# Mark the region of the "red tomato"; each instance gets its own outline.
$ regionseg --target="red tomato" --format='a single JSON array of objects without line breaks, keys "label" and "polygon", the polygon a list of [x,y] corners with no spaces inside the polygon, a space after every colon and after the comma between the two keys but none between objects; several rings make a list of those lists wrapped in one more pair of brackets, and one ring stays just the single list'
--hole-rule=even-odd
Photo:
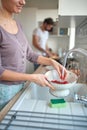
[{"label": "red tomato", "polygon": [[57,84],[68,84],[68,82],[66,81],[61,81],[63,82],[55,80],[54,80],[50,81]]}]

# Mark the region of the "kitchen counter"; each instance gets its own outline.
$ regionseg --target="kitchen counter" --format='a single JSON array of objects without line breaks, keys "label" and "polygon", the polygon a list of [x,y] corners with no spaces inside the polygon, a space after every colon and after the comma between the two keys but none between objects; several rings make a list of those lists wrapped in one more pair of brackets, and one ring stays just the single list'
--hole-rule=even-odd
[{"label": "kitchen counter", "polygon": [[8,130],[20,130],[18,129],[25,130],[43,130],[41,129],[50,130],[87,130],[87,108],[85,108],[82,104],[72,103],[67,103],[66,107],[62,108],[53,108],[49,107],[48,102],[44,100],[27,99],[26,98],[18,100],[11,110],[8,113],[2,122],[0,127],[2,128],[0,130],[5,130],[5,128],[8,128]]},{"label": "kitchen counter", "polygon": [[[25,89],[21,94],[21,96],[16,99],[16,101],[13,106],[6,115],[2,121],[0,125],[0,130],[20,130],[18,129],[25,130],[43,130],[41,129],[48,130],[79,130],[87,130],[87,107],[84,107],[84,105],[79,103],[69,102],[67,102],[66,106],[61,108],[51,108],[49,105],[49,99],[47,100],[46,101],[44,97],[45,95],[45,91],[49,93],[47,87],[43,93],[43,98],[37,97],[37,95],[35,96],[31,96],[36,94],[31,92],[37,88],[44,89],[40,87],[33,83],[26,82]],[[40,66],[35,73],[44,73],[48,70],[47,67]],[[36,85],[37,87],[34,86]]]}]

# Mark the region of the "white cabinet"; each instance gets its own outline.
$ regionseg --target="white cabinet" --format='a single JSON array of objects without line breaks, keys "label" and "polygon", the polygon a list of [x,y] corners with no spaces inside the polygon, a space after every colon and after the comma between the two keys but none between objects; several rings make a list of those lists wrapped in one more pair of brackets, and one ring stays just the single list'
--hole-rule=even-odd
[{"label": "white cabinet", "polygon": [[58,23],[59,27],[65,27],[69,28],[78,26],[86,17],[87,15],[87,0],[59,0],[59,6],[58,10],[59,20],[59,25]]},{"label": "white cabinet", "polygon": [[58,9],[59,15],[64,16],[74,16],[72,15],[76,16],[78,16],[82,15],[80,16],[87,15],[87,0],[59,0],[59,11]]},{"label": "white cabinet", "polygon": [[87,0],[59,0],[59,6],[58,10],[59,20],[59,26],[62,27],[72,27],[70,26],[75,27],[77,26],[86,18],[87,14]]},{"label": "white cabinet", "polygon": [[86,18],[87,14],[87,0],[71,0],[73,1],[69,0],[59,0],[59,6],[58,10],[59,20],[59,27],[65,27],[70,28],[70,36],[69,45],[69,49],[72,49],[75,45],[75,31],[77,26],[79,26],[82,21]]}]

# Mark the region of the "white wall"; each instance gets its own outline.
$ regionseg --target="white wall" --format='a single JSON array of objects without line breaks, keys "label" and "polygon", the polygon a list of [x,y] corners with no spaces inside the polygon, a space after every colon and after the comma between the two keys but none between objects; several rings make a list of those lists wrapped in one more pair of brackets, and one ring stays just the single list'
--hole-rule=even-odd
[{"label": "white wall", "polygon": [[48,17],[52,17],[55,22],[57,17],[58,19],[58,10],[56,9],[44,9],[46,10],[42,9],[38,9],[40,10],[37,10],[37,23],[39,21],[43,21],[44,19]]},{"label": "white wall", "polygon": [[63,50],[67,50],[69,46],[69,37],[67,36],[58,36],[60,37],[55,36],[51,37],[53,36],[49,37],[48,43],[47,41],[49,47],[52,48],[53,51],[57,53],[58,53],[58,51],[61,47],[62,49]]},{"label": "white wall", "polygon": [[21,13],[17,16],[16,17],[21,23],[23,27],[25,33],[30,44],[33,45],[31,44],[32,42],[32,33],[35,27],[37,27],[36,17],[37,9],[35,8],[25,8],[21,11],[23,12]]},{"label": "white wall", "polygon": [[[37,9],[35,8],[25,8],[21,11],[23,12],[18,15],[16,15],[16,19],[18,19],[22,25],[26,36],[29,42],[29,45],[30,43],[32,48],[32,33],[35,27],[37,27],[36,17]],[[27,62],[26,72],[28,73],[32,73],[34,70],[33,63]]]}]

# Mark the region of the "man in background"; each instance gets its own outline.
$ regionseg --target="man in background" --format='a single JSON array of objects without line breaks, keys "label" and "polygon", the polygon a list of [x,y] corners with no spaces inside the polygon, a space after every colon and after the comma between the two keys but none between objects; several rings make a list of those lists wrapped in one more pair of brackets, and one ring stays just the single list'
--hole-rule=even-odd
[{"label": "man in background", "polygon": [[[41,26],[35,29],[34,28],[32,41],[34,48],[34,50],[38,53],[44,56],[51,57],[53,55],[49,49],[47,45],[47,41],[49,37],[49,31],[51,31],[53,27],[53,25],[54,23],[52,18],[48,18],[44,19],[44,20]],[[39,65],[35,63],[34,66],[35,71]]]}]

